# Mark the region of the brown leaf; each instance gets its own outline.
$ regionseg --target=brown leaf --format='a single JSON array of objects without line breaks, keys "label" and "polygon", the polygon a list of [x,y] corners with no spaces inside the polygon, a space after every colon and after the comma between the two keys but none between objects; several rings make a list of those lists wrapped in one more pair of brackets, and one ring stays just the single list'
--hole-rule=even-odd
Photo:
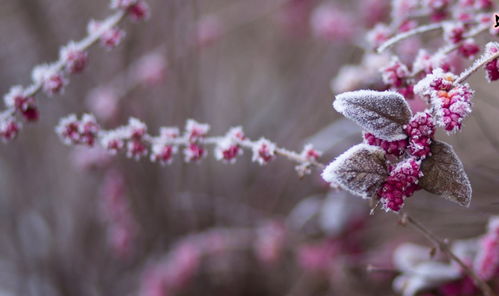
[{"label": "brown leaf", "polygon": [[446,143],[438,141],[434,141],[431,146],[432,156],[423,161],[421,169],[424,175],[419,181],[419,185],[428,192],[440,195],[444,198],[464,206],[468,207],[472,196],[472,190],[471,185],[465,172],[462,164],[460,160],[453,150],[452,146]]},{"label": "brown leaf", "polygon": [[364,144],[359,144],[354,146],[338,157],[330,164],[326,167],[321,176],[327,181],[338,185],[356,195],[362,196],[364,198],[370,198],[374,196],[388,175],[388,172],[385,163],[385,155],[384,151],[377,147],[371,146]]},{"label": "brown leaf", "polygon": [[409,122],[412,114],[408,105],[403,96],[395,92],[389,91],[384,92],[368,90],[358,90],[360,91],[347,92],[336,96],[333,106],[336,110],[355,122],[365,130],[379,138],[390,141],[398,140],[406,138],[404,131],[403,126]]}]

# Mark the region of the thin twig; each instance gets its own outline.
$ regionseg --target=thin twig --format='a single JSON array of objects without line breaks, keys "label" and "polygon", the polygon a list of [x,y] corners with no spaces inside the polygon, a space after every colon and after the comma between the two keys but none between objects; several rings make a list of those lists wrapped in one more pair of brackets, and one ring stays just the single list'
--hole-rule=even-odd
[{"label": "thin twig", "polygon": [[401,218],[403,224],[409,224],[424,235],[428,240],[435,244],[436,247],[442,252],[449,256],[449,258],[457,263],[468,276],[469,276],[482,292],[486,296],[496,296],[488,284],[484,281],[471,269],[456,255],[452,251],[449,246],[447,242],[442,240],[435,235],[419,222],[405,213],[400,213],[398,214]]},{"label": "thin twig", "polygon": [[401,41],[416,35],[427,32],[432,31],[439,30],[443,28],[443,24],[442,23],[438,23],[436,24],[432,24],[419,27],[413,29],[402,33],[398,34],[384,42],[377,50],[378,53],[382,53],[383,51]]}]

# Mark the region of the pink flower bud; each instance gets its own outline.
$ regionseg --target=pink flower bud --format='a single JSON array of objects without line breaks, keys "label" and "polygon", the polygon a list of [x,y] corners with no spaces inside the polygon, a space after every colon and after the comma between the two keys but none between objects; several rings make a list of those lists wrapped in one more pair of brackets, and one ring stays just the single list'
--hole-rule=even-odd
[{"label": "pink flower bud", "polygon": [[84,114],[80,123],[79,126],[80,139],[79,140],[81,144],[84,144],[89,146],[93,146],[97,138],[100,128],[94,116],[90,114]]},{"label": "pink flower bud", "polygon": [[202,124],[194,120],[191,119],[187,120],[185,129],[186,135],[189,140],[189,141],[193,142],[203,138],[206,136],[210,128],[211,127],[207,124]]},{"label": "pink flower bud", "polygon": [[78,44],[74,42],[71,42],[60,50],[60,59],[65,63],[66,67],[66,71],[71,74],[78,73],[83,71],[88,61],[88,53],[80,49],[79,48]]},{"label": "pink flower bud", "polygon": [[91,20],[87,26],[87,30],[89,34],[96,34],[99,32],[101,33],[100,38],[100,44],[106,49],[110,50],[116,47],[122,40],[126,36],[126,32],[116,27],[106,29],[104,32],[100,32],[102,23],[94,20]]},{"label": "pink flower bud", "polygon": [[80,140],[79,126],[80,124],[75,114],[71,114],[61,119],[55,129],[57,133],[63,142],[67,145],[71,145],[78,144]]},{"label": "pink flower bud", "polygon": [[184,160],[187,162],[198,161],[202,159],[206,154],[206,153],[205,149],[201,146],[197,144],[193,143],[192,143],[185,147],[184,150]]},{"label": "pink flower bud", "polygon": [[307,160],[310,161],[317,161],[318,159],[322,154],[322,152],[315,149],[314,149],[312,144],[307,144],[306,146],[305,144],[303,151],[301,152],[301,156]]},{"label": "pink flower bud", "polygon": [[22,114],[24,118],[28,121],[34,121],[38,120],[39,114],[34,97],[27,97],[24,95],[24,91],[22,87],[18,86],[13,86],[10,90],[4,97],[4,101],[7,107],[13,108],[18,112]]},{"label": "pink flower bud", "polygon": [[106,150],[112,154],[115,154],[123,149],[125,145],[125,141],[124,140],[127,136],[128,130],[127,132],[126,128],[116,129],[118,130],[109,131],[102,135],[101,140],[101,144]]},{"label": "pink flower bud", "polygon": [[444,29],[444,39],[449,42],[455,44],[456,44],[462,41],[464,36],[465,30],[464,25],[460,23],[445,23],[443,27]]},{"label": "pink flower bud", "polygon": [[230,163],[235,163],[236,157],[243,154],[243,151],[237,142],[245,139],[245,137],[241,127],[235,127],[231,128],[224,138],[219,141],[218,142],[215,148],[215,155],[216,159],[224,161]]},{"label": "pink flower bud", "polygon": [[54,65],[41,65],[34,68],[32,75],[35,82],[41,84],[44,91],[47,95],[52,95],[61,93],[64,87],[68,82],[67,80],[59,70],[58,72]]},{"label": "pink flower bud", "polygon": [[130,18],[134,21],[142,21],[148,19],[150,16],[150,9],[148,5],[145,1],[137,1],[136,3],[131,5],[126,8],[126,10]]},{"label": "pink flower bud", "polygon": [[276,148],[275,144],[264,138],[262,138],[255,143],[252,150],[253,150],[253,155],[252,159],[254,162],[258,162],[260,165],[264,165],[268,163],[273,160],[276,156]]},{"label": "pink flower bud", "polygon": [[21,127],[20,123],[17,123],[13,117],[9,116],[5,117],[4,115],[0,120],[0,137],[4,143],[12,140],[16,137],[19,132],[21,128]]}]

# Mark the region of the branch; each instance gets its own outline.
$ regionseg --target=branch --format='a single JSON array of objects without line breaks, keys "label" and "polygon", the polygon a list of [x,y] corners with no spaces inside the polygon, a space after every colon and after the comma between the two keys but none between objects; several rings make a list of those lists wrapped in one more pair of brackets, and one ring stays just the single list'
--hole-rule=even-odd
[{"label": "branch", "polygon": [[442,29],[444,25],[443,23],[435,23],[437,24],[433,24],[421,26],[405,32],[398,34],[384,42],[385,43],[381,44],[377,50],[378,53],[381,53],[390,47],[401,41],[416,35],[423,33]]},{"label": "branch", "polygon": [[173,155],[181,148],[186,162],[199,161],[207,155],[205,146],[211,145],[215,147],[214,151],[215,159],[230,163],[235,162],[237,157],[242,154],[243,147],[253,152],[252,160],[262,165],[269,163],[277,156],[282,156],[298,164],[296,168],[300,176],[311,173],[311,168],[323,169],[325,165],[317,161],[321,154],[309,144],[305,146],[302,152],[298,153],[278,146],[267,139],[251,140],[246,137],[241,127],[232,127],[224,136],[208,137],[209,125],[190,120],[187,121],[184,132],[181,134],[178,127],[161,127],[158,136],[153,136],[148,133],[147,125],[139,120],[131,117],[128,124],[111,130],[101,130],[99,125],[93,116],[89,114],[83,115],[80,121],[76,115],[72,114],[60,120],[56,130],[63,142],[69,145],[75,145],[100,146],[111,153],[126,152],[127,156],[138,160],[148,155],[151,161],[169,165],[173,159]]},{"label": "branch", "polygon": [[18,86],[13,86],[10,90],[4,97],[6,109],[0,113],[0,137],[5,141],[13,139],[18,133],[21,127],[20,123],[16,122],[15,115],[20,114],[28,121],[36,121],[38,118],[38,108],[36,103],[35,96],[42,90],[46,92],[49,96],[61,93],[68,81],[67,75],[82,72],[87,63],[88,49],[99,41],[106,49],[111,49],[118,45],[121,40],[125,35],[125,32],[117,28],[117,25],[124,20],[125,16],[129,16],[135,20],[141,20],[146,18],[149,14],[149,9],[146,3],[141,0],[137,0],[126,5],[116,4],[112,4],[117,11],[102,21],[98,22],[93,20],[89,23],[87,36],[77,42],[71,41],[65,46],[61,48],[59,55],[59,59],[51,63],[37,66],[33,69],[32,76],[32,83],[26,87]]}]

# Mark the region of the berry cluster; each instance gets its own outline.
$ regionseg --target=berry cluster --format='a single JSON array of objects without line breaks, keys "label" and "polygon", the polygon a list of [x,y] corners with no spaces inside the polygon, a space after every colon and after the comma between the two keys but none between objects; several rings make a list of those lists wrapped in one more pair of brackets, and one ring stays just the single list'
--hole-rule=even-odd
[{"label": "berry cluster", "polygon": [[415,191],[419,189],[417,184],[419,179],[422,175],[422,173],[420,169],[421,161],[411,157],[400,162],[394,167],[389,167],[390,174],[378,192],[379,198],[386,210],[399,211],[403,205],[405,198],[410,197]]},{"label": "berry cluster", "polygon": [[430,113],[426,112],[420,112],[415,114],[404,128],[407,138],[395,141],[388,141],[377,138],[373,134],[365,132],[364,137],[365,142],[370,145],[381,147],[387,154],[398,157],[405,155],[405,158],[395,166],[391,165],[388,159],[389,176],[384,183],[378,193],[379,198],[386,210],[399,211],[403,205],[405,198],[411,196],[418,188],[417,183],[422,174],[420,170],[421,161],[431,154],[430,146],[435,132],[435,124]]},{"label": "berry cluster", "polygon": [[435,111],[437,119],[436,123],[450,133],[455,132],[461,129],[463,120],[471,113],[471,101],[474,92],[470,88],[468,84],[455,83],[457,77],[450,73],[444,73],[442,69],[436,69],[432,74],[428,75],[415,86],[415,92],[421,96],[427,98],[431,103]]},{"label": "berry cluster", "polygon": [[96,121],[94,116],[87,114],[83,115],[81,120],[77,119],[76,115],[72,114],[62,119],[58,125],[55,129],[57,133],[63,141],[67,144],[78,144],[90,146],[93,146],[96,140],[100,128]]}]

